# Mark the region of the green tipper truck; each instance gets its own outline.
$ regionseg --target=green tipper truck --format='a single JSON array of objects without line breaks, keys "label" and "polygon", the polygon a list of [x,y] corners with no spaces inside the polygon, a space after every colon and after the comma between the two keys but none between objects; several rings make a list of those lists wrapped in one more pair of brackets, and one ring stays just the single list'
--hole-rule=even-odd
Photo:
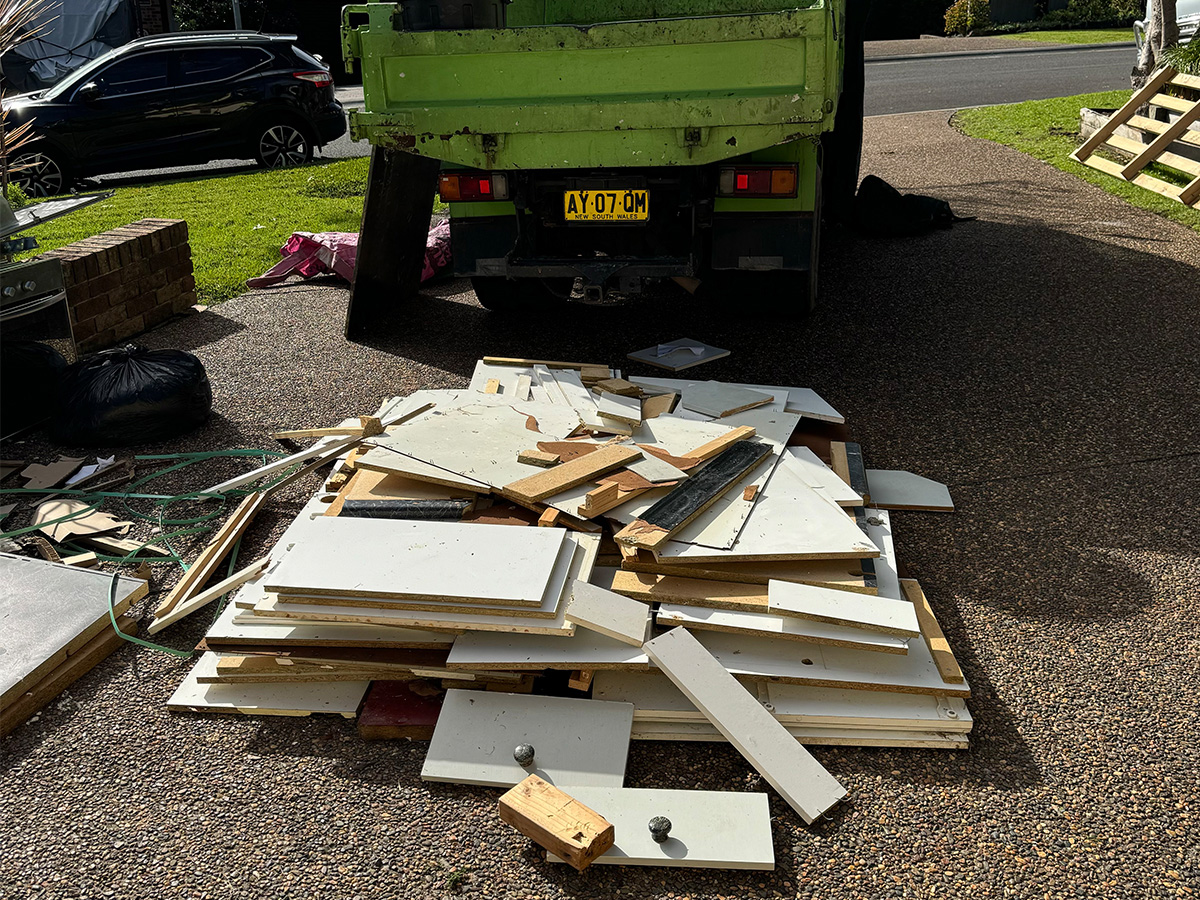
[{"label": "green tipper truck", "polygon": [[[842,88],[845,0],[816,0],[807,6],[785,5],[789,0],[524,0],[468,3],[409,0],[348,6],[343,11],[343,56],[362,71],[366,109],[350,112],[350,133],[382,150],[437,161],[437,191],[449,205],[454,272],[470,278],[480,302],[491,310],[512,310],[553,298],[588,303],[614,303],[657,281],[673,278],[688,286],[721,272],[771,273],[775,296],[800,311],[815,302],[821,203],[822,135],[832,129]],[[383,205],[368,192],[364,234],[374,207]]]}]

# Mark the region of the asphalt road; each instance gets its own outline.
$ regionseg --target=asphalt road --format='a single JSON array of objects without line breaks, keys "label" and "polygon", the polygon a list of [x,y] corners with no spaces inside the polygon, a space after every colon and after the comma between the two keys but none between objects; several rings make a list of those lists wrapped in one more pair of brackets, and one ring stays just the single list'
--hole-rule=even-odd
[{"label": "asphalt road", "polygon": [[[899,58],[868,58],[865,109],[868,116],[1005,103],[1128,87],[1133,57],[1132,46],[1069,49],[1002,51],[991,53],[958,53]],[[246,161],[227,160],[196,167],[180,167],[122,173],[94,179],[109,188],[153,180],[183,177],[216,169],[235,171],[255,168]],[[370,146],[343,137],[319,150],[318,159],[331,159],[367,156]],[[338,97],[347,107],[362,106],[362,87],[338,88]]]},{"label": "asphalt road", "polygon": [[1129,88],[1134,55],[1133,46],[1025,51],[1010,51],[867,60],[865,110],[867,116],[1001,104],[1074,95],[1082,93]]}]

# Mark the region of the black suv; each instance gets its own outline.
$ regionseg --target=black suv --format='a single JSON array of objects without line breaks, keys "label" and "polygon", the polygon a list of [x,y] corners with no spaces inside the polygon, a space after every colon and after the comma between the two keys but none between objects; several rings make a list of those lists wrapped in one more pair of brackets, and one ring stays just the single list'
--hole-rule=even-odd
[{"label": "black suv", "polygon": [[13,161],[13,178],[31,197],[63,194],[78,178],[129,170],[204,163],[214,159],[253,158],[267,168],[309,162],[314,149],[339,137],[347,131],[345,112],[335,97],[332,79],[324,64],[295,45],[296,36],[224,31],[178,33],[138,39],[93,60],[47,90],[4,98],[8,130],[32,119],[35,142],[22,147]]}]

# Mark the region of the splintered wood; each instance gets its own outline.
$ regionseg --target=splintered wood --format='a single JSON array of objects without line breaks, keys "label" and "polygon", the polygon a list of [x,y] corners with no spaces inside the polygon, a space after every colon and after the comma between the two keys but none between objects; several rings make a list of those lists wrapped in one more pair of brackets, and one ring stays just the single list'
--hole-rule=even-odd
[{"label": "splintered wood", "polygon": [[[337,458],[339,475],[305,505],[264,558],[230,575],[220,567],[267,497],[260,490],[237,505],[157,608],[152,633],[233,592],[203,641],[204,653],[167,705],[172,709],[267,715],[357,714],[363,739],[429,739],[422,779],[509,789],[498,805],[500,818],[576,869],[595,864],[770,869],[775,863],[766,795],[626,788],[625,770],[630,740],[727,740],[806,823],[826,814],[847,793],[802,744],[964,749],[971,730],[970,687],[928,599],[915,582],[901,578],[892,515],[868,501],[897,510],[952,510],[945,486],[904,471],[865,470],[862,447],[835,439],[848,434],[838,411],[809,388],[628,376],[604,365],[535,358],[484,357],[466,389],[422,391],[385,401],[375,416],[280,435],[314,438],[314,446],[227,483],[245,484]],[[652,364],[678,368],[725,353],[687,340],[649,350]]]}]

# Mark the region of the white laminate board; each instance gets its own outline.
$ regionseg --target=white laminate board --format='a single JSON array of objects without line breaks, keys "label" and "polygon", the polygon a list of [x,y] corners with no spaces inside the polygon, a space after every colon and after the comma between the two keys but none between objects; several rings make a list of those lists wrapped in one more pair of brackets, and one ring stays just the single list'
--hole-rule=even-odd
[{"label": "white laminate board", "polygon": [[721,437],[735,428],[724,422],[696,421],[683,418],[675,414],[665,413],[653,419],[644,420],[631,436],[630,441],[636,444],[648,444],[658,447],[672,455],[681,457],[711,441]]},{"label": "white laminate board", "polygon": [[[644,671],[603,670],[595,673],[592,684],[593,699],[633,703],[635,708],[634,717],[635,722],[645,719],[666,720],[707,721],[691,701],[674,684],[667,676],[656,670]],[[766,684],[747,681],[741,684],[752,694],[765,696]]]},{"label": "white laminate board", "polygon": [[636,426],[642,419],[640,398],[614,394],[602,391],[596,399],[597,411],[602,418],[614,419]]},{"label": "white laminate board", "polygon": [[[922,749],[963,750],[970,748],[967,734],[880,729],[835,728],[824,726],[782,725],[789,735],[800,744],[811,746],[893,747]],[[631,732],[631,739],[636,740],[721,742],[727,740],[711,723],[669,722],[634,722]]]},{"label": "white laminate board", "polygon": [[907,471],[866,469],[866,475],[871,505],[886,509],[941,511],[953,511],[954,507],[950,492],[945,484]]},{"label": "white laminate board", "polygon": [[683,338],[663,343],[626,354],[628,359],[675,372],[728,356],[731,351],[688,338]]},{"label": "white laminate board", "polygon": [[[578,416],[572,408],[548,403],[512,401],[507,403],[485,401],[448,409],[437,408],[392,430],[387,436],[373,439],[377,447],[387,447],[425,462],[495,487],[501,487],[529,475],[528,467],[517,461],[517,454],[539,442],[564,439],[579,426]],[[530,420],[536,423],[536,429],[530,427]]]},{"label": "white laminate board", "polygon": [[770,681],[831,687],[964,697],[970,694],[969,684],[949,684],[943,681],[924,640],[911,640],[907,655],[889,654],[791,641],[714,632],[700,632],[695,636],[731,673],[755,680]]},{"label": "white laminate board", "polygon": [[914,605],[906,600],[793,582],[769,581],[768,586],[768,610],[786,616],[793,616],[850,628],[898,636],[906,639],[920,636],[920,629]]},{"label": "white laminate board", "polygon": [[681,402],[685,408],[711,416],[716,417],[771,403],[773,399],[773,394],[750,390],[739,386],[715,381],[705,381],[690,384],[683,388]]},{"label": "white laminate board", "polygon": [[[954,697],[833,688],[739,680],[782,724],[816,727],[952,732],[969,732],[974,723],[963,699]],[[596,673],[592,685],[593,699],[629,702],[635,705],[634,722],[663,721],[698,721],[702,715],[693,704],[665,675],[655,672],[602,671]]]},{"label": "white laminate board", "polygon": [[640,648],[647,638],[650,625],[650,607],[646,604],[583,581],[576,580],[571,586],[571,600],[566,612],[567,621],[619,641]]},{"label": "white laminate board", "polygon": [[907,654],[908,642],[904,638],[789,616],[698,607],[665,603],[660,605],[656,618],[659,627],[681,626],[695,630],[721,631],[752,636],[768,637],[897,654]]},{"label": "white laminate board", "polygon": [[564,530],[447,522],[321,517],[267,576],[264,586],[267,590],[316,595],[390,597],[455,598],[541,606],[564,546]]},{"label": "white laminate board", "polygon": [[696,562],[718,562],[755,559],[866,558],[877,556],[879,551],[840,507],[808,485],[788,467],[778,465],[758,496],[733,546],[725,551],[674,540],[668,542],[655,554],[661,558],[686,560]]},{"label": "white laminate board", "polygon": [[801,816],[809,825],[838,803],[847,793],[844,787],[817,762],[725,668],[687,629],[675,628],[646,643],[643,648],[653,661]]},{"label": "white laminate board", "polygon": [[[770,871],[774,869],[774,850],[768,798],[765,793],[652,789],[609,788],[571,785],[562,788],[573,798],[599,814],[614,826],[615,844],[592,862],[598,864],[710,868]],[[664,843],[656,843],[648,829],[649,820],[663,815],[673,823],[668,838]],[[548,862],[564,862],[553,854],[547,853]]]},{"label": "white laminate board", "polygon": [[872,562],[876,578],[877,596],[895,599],[904,599],[900,584],[896,563],[890,518],[890,514],[886,511],[874,509],[865,509],[866,533],[881,553]]},{"label": "white laminate board", "polygon": [[449,646],[454,640],[453,634],[371,625],[327,623],[308,625],[257,617],[241,625],[237,621],[241,607],[230,602],[204,636],[215,644],[248,646],[368,646],[417,648],[427,646],[432,648]]},{"label": "white laminate board", "polygon": [[862,506],[863,498],[848,485],[807,446],[788,447],[782,463],[789,466],[808,484],[815,489],[822,491],[834,502],[841,506]]},{"label": "white laminate board", "polygon": [[491,491],[490,485],[461,475],[401,453],[389,447],[374,446],[357,459],[355,464],[359,468],[395,474],[421,481],[474,491],[478,493]]},{"label": "white laminate board", "polygon": [[963,699],[954,697],[826,688],[768,682],[765,686],[775,716],[786,724],[850,726],[878,726],[901,730],[936,730],[950,732],[969,732],[974,722]]},{"label": "white laminate board", "polygon": [[[446,694],[420,776],[423,780],[510,788],[532,774],[552,784],[621,787],[624,779],[632,719],[633,705],[580,699],[480,691],[449,690]],[[534,761],[526,768],[514,761],[513,750],[522,743],[534,747]]]},{"label": "white laminate board", "polygon": [[369,685],[369,681],[319,683],[268,683],[238,684],[198,683],[198,677],[217,677],[216,665],[222,654],[208,652],[203,654],[183,682],[167,702],[167,709],[180,710],[230,712],[257,715],[305,716],[314,713],[332,713],[353,719]]},{"label": "white laminate board", "polygon": [[494,634],[474,632],[462,634],[455,641],[447,661],[447,667],[475,670],[497,669],[502,670],[538,671],[544,669],[572,670],[579,669],[650,669],[649,659],[642,649],[586,629],[577,629],[573,637],[566,639],[551,636],[520,634]]},{"label": "white laminate board", "polygon": [[[816,392],[808,388],[786,387],[744,383],[733,383],[738,387],[759,391],[777,396],[782,395],[786,396],[786,411],[798,413],[803,417],[844,424],[845,418]],[[652,387],[664,390],[682,391],[685,387],[696,382],[689,379],[649,377],[630,377],[630,381],[645,387]]]},{"label": "white laminate board", "polygon": [[535,370],[535,374],[552,395],[557,391],[574,411],[585,426],[593,431],[624,435],[630,433],[631,427],[628,423],[620,422],[600,416],[595,395],[583,384],[578,371],[565,369],[549,369],[539,366]]}]

